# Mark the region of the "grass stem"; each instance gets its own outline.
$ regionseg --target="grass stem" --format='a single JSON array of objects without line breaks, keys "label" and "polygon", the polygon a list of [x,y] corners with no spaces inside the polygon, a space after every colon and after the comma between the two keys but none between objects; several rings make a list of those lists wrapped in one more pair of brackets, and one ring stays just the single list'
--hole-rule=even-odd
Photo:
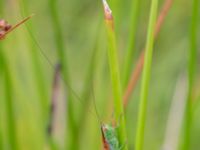
[{"label": "grass stem", "polygon": [[[3,51],[3,44],[1,40],[0,42],[0,49],[1,63],[3,64],[0,64],[2,68],[1,68],[4,74],[4,79],[5,79],[4,83],[5,91],[5,107],[7,118],[7,123],[6,121],[7,129],[7,130],[9,142],[10,147],[9,148],[13,150],[17,150],[17,144],[16,131],[16,127],[14,115],[13,100],[12,94],[13,94],[12,82],[11,81],[10,74],[9,70],[8,65],[6,62],[6,60]],[[0,1],[0,13],[2,16],[3,12],[3,7],[2,7],[4,2],[2,1]],[[4,146],[0,145],[0,149],[1,148]],[[2,137],[0,137],[1,139],[2,140]],[[0,143],[1,145],[2,143]]]},{"label": "grass stem", "polygon": [[147,39],[145,56],[144,63],[144,68],[142,78],[142,82],[140,100],[139,115],[137,128],[136,139],[136,150],[141,150],[143,149],[144,137],[145,124],[146,116],[147,104],[148,90],[150,77],[151,69],[152,57],[153,53],[154,37],[154,32],[156,23],[157,11],[158,4],[158,0],[152,0],[151,4],[150,17],[148,28],[148,32]]},{"label": "grass stem", "polygon": [[[108,42],[108,56],[110,69],[112,86],[114,101],[115,119],[118,120],[119,120],[119,127],[118,131],[119,139],[120,144],[125,144],[123,143],[127,140],[126,137],[126,130],[124,113],[122,99],[122,94],[120,82],[120,77],[118,61],[118,56],[117,52],[116,39],[114,29],[114,20],[112,14],[112,12],[107,3],[106,0],[103,0],[104,8],[105,19],[107,32]],[[127,150],[127,145],[125,145],[124,149]]]},{"label": "grass stem", "polygon": [[199,0],[193,0],[192,11],[191,29],[190,36],[190,46],[189,51],[188,72],[188,93],[185,116],[185,125],[183,137],[183,145],[182,150],[188,150],[190,149],[191,135],[192,114],[192,94],[194,82],[196,65],[197,61],[197,42],[198,24],[198,18],[199,4]]},{"label": "grass stem", "polygon": [[[27,29],[29,33],[29,38],[27,40],[28,46],[30,49],[30,56],[32,63],[33,73],[35,78],[34,81],[36,81],[37,91],[38,94],[40,99],[41,105],[43,111],[42,112],[45,119],[47,112],[46,113],[47,106],[47,101],[49,97],[48,98],[47,91],[45,89],[45,78],[42,72],[43,72],[42,68],[39,62],[39,58],[35,49],[35,47],[33,43],[32,45],[33,36],[31,32],[29,32],[29,30],[34,31],[34,27],[30,22],[29,25],[26,25]],[[21,0],[17,0],[19,1],[21,14],[22,16],[26,16],[28,13],[29,8],[27,2],[28,1]]]},{"label": "grass stem", "polygon": [[9,68],[6,65],[8,64],[4,63],[5,65],[4,69],[5,73],[5,87],[6,91],[5,89],[6,95],[6,107],[7,121],[8,129],[7,133],[8,131],[9,141],[10,149],[15,150],[19,149],[17,147],[16,127],[14,114],[13,99],[13,95],[12,97],[13,91],[12,86],[13,88],[11,81]]},{"label": "grass stem", "polygon": [[[68,62],[65,47],[64,41],[62,37],[62,32],[61,25],[59,20],[59,16],[58,12],[59,12],[57,5],[57,1],[55,0],[49,0],[50,10],[52,23],[55,35],[55,40],[57,48],[58,55],[62,68],[61,72],[62,72],[65,82],[67,82],[69,86],[70,84],[70,79]],[[74,119],[73,105],[72,100],[72,94],[71,94],[69,89],[67,89],[68,93],[67,108],[67,123],[69,126],[69,130],[70,132],[66,133],[66,137],[68,137],[70,133],[71,141],[69,147],[70,145],[70,149],[78,149],[75,147],[79,145],[77,144],[76,143],[76,127]]]},{"label": "grass stem", "polygon": [[[146,50],[142,50],[142,51],[137,61],[136,67],[135,68],[132,73],[131,77],[126,88],[123,99],[124,103],[125,108],[127,106],[131,95],[134,89],[139,78],[143,68],[144,60],[144,51]],[[174,0],[165,0],[165,1],[157,19],[156,25],[154,33],[154,39],[156,39],[158,35],[158,34],[160,31],[166,17],[171,7]]]}]

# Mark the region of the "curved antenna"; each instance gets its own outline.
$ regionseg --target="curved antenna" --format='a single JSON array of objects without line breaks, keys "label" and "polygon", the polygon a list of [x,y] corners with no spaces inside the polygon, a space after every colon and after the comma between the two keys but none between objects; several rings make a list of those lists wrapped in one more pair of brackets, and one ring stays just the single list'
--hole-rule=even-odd
[{"label": "curved antenna", "polygon": [[102,125],[102,121],[97,109],[96,101],[94,89],[93,83],[91,88],[92,92],[92,99],[95,111],[97,119],[100,124],[101,125]]},{"label": "curved antenna", "polygon": [[102,119],[101,121],[100,116],[98,112],[96,103],[95,98],[95,94],[93,86],[93,85],[92,83],[92,90],[91,88],[92,92],[93,101],[92,99],[93,102],[96,114],[96,117],[100,125],[101,133],[102,137],[102,141],[104,149],[105,150],[109,150],[109,148],[110,150],[109,145],[106,139],[103,127]]},{"label": "curved antenna", "polygon": [[[54,65],[43,50],[42,48],[36,39],[34,35],[29,28],[27,24],[26,27],[26,28],[29,34],[29,35],[32,39],[35,44],[39,49],[40,54],[44,57],[53,70],[54,70]],[[76,100],[83,104],[83,100],[81,98],[71,87],[63,77],[63,76],[60,72],[60,76],[61,80],[65,83],[64,84],[72,94],[73,95],[77,98]],[[88,113],[89,111],[93,116],[93,117],[97,118],[98,122],[102,122],[100,121],[100,117],[98,113],[95,101],[93,101],[94,103],[96,115],[91,109],[88,109]],[[23,8],[23,4],[24,2],[23,0],[19,0],[19,2],[21,6],[21,8]],[[23,10],[21,10],[21,16],[23,16],[23,12],[24,14]],[[94,92],[93,90],[93,97],[95,100]],[[31,17],[26,19],[26,20],[30,19],[33,15]],[[92,91],[93,89],[93,84],[92,86]]]},{"label": "curved antenna", "polygon": [[[28,33],[29,33],[29,35],[32,39],[35,44],[38,48],[40,53],[46,60],[52,69],[54,70],[54,65],[51,60],[50,60],[46,54],[43,50],[42,48],[36,39],[34,35],[29,28],[28,25],[25,25]],[[63,73],[60,73],[60,77],[61,79],[64,83],[64,84],[72,94],[72,95],[76,97],[76,100],[80,102],[82,104],[84,103],[80,96],[74,91],[64,78],[62,74]],[[101,123],[99,114],[98,113],[95,101],[96,100],[93,100],[95,108],[95,112],[97,113],[95,113],[90,109],[88,109],[88,113],[89,111],[93,116],[93,117],[97,118],[98,122],[100,122]],[[21,24],[29,19],[33,16],[35,15],[30,15],[32,16],[28,17],[21,22],[19,23]],[[93,98],[95,99],[94,92],[93,90]],[[23,14],[21,11],[21,15],[23,16]],[[19,2],[22,2],[23,4],[23,1],[23,0]],[[92,86],[92,91],[93,89],[93,84]],[[62,69],[62,65],[61,68],[59,69]],[[20,25],[15,25],[18,26]]]},{"label": "curved antenna", "polygon": [[92,90],[93,102],[96,114],[97,119],[100,125],[101,134],[102,140],[102,142],[104,150],[110,150],[110,148],[109,144],[106,139],[104,128],[104,126],[101,119],[100,120],[100,116],[98,112],[96,103],[95,99],[95,95],[93,85],[92,83]]},{"label": "curved antenna", "polygon": [[[26,27],[26,28],[29,35],[35,44],[38,48],[40,53],[45,59],[48,63],[51,68],[54,72],[54,65],[50,59],[48,57],[40,45],[37,41],[35,37],[29,28],[27,24]],[[74,97],[77,97],[75,98],[78,102],[79,100],[79,103],[83,104],[84,103],[80,96],[79,96],[67,82],[64,78],[61,72],[60,76],[61,80],[65,83],[64,84],[68,89]],[[89,111],[93,116],[94,117],[96,118],[96,116],[94,112],[90,109],[88,109],[88,113]]]}]

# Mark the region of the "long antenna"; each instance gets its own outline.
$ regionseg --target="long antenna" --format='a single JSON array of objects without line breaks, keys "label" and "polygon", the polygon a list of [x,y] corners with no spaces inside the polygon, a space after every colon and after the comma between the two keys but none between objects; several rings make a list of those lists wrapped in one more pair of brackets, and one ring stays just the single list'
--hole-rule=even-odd
[{"label": "long antenna", "polygon": [[[54,70],[54,65],[50,59],[48,57],[40,45],[37,41],[35,37],[27,25],[26,24],[27,33],[28,31],[29,35],[32,39],[35,44],[38,48],[40,53],[46,60],[52,69]],[[64,78],[61,72],[60,74],[61,79],[64,83],[64,84],[72,94],[74,96],[75,96],[77,101],[79,101],[79,103],[83,104],[83,100],[81,98],[72,88],[67,82]],[[94,115],[92,116],[96,118],[96,115],[89,109],[88,112],[89,112]]]},{"label": "long antenna", "polygon": [[[45,53],[40,45],[37,41],[34,35],[29,28],[27,24],[26,27],[26,28],[30,36],[35,44],[39,49],[39,51],[41,54],[46,60],[48,62],[52,69],[54,69],[54,65]],[[83,103],[83,101],[79,96],[71,87],[63,77],[61,73],[60,74],[61,80],[63,80],[65,85],[72,94],[73,95],[75,96],[80,103]],[[99,123],[100,121],[100,117],[98,113],[95,101],[93,101],[94,103],[96,114],[94,114],[94,112],[89,109],[88,111],[95,116],[92,117],[98,118],[97,119]],[[24,18],[24,22],[32,17],[33,15],[29,17],[25,19]],[[23,0],[22,0],[18,2],[21,2],[21,5],[23,5],[22,2],[23,4]],[[21,9],[21,14],[23,17],[23,12]],[[95,97],[93,93],[93,97],[95,100]],[[23,8],[23,7],[24,6],[20,7]]]},{"label": "long antenna", "polygon": [[94,107],[96,114],[97,119],[100,124],[101,126],[102,124],[101,117],[100,116],[97,109],[96,101],[94,89],[93,84],[92,85],[91,89],[92,93],[92,99]]},{"label": "long antenna", "polygon": [[95,94],[93,86],[93,83],[92,86],[92,90],[91,88],[92,92],[92,96],[93,98],[92,99],[94,106],[96,114],[97,119],[100,125],[101,133],[102,137],[102,141],[104,149],[105,150],[109,150],[110,149],[109,146],[108,141],[107,143],[104,131],[103,124],[100,118],[100,116],[98,112],[96,103]]},{"label": "long antenna", "polygon": [[[46,60],[53,70],[54,70],[54,65],[45,53],[38,42],[37,41],[35,37],[29,28],[27,24],[26,27],[26,28],[30,36],[35,44],[39,49],[39,51],[41,54]],[[60,72],[60,75],[61,81],[62,79],[65,85],[72,94],[73,95],[78,99],[75,100],[77,100],[81,103],[83,103],[83,101],[79,96],[71,87],[63,77],[63,76]],[[95,98],[93,88],[92,86],[93,98],[94,98],[93,102],[95,107],[95,109],[96,114],[94,114],[94,112],[89,109],[88,112],[89,112],[94,115],[95,118],[97,118],[98,122],[102,122],[99,120],[101,120],[97,110],[96,104],[95,102]],[[28,20],[33,16],[34,16],[34,14],[26,18],[22,21],[16,25],[14,26],[12,30],[17,27],[21,24]]]}]

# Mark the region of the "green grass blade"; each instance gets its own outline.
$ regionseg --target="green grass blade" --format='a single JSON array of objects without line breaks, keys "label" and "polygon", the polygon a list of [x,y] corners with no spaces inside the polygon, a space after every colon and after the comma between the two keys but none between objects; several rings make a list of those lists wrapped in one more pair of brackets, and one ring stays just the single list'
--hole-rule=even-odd
[{"label": "green grass blade", "polygon": [[138,21],[139,11],[141,1],[139,0],[132,0],[132,5],[130,28],[129,34],[128,45],[125,55],[124,62],[123,81],[123,90],[125,89],[129,80],[131,71],[132,70],[133,62],[133,58],[135,49],[135,45],[136,35]]},{"label": "green grass blade", "polygon": [[[40,99],[41,110],[44,116],[44,120],[45,119],[47,112],[46,113],[47,107],[47,102],[49,97],[48,97],[46,88],[45,87],[45,77],[44,77],[42,72],[43,72],[42,68],[39,62],[39,58],[37,54],[38,52],[35,48],[34,44],[33,44],[31,35],[29,35],[29,37],[27,39],[28,46],[30,49],[31,66],[33,71],[34,79],[37,89],[36,89]],[[27,13],[29,9],[27,2],[23,0],[19,0],[20,8],[21,13],[22,17],[29,15],[31,15]],[[33,25],[29,22],[29,25],[27,25],[27,29],[33,31],[34,29]]]},{"label": "green grass blade", "polygon": [[[55,43],[56,43],[59,60],[61,64],[62,68],[62,72],[65,82],[67,82],[68,85],[70,85],[70,79],[68,62],[65,48],[64,40],[62,37],[62,32],[61,25],[59,20],[59,16],[58,12],[59,12],[57,5],[57,1],[55,0],[49,0],[49,4],[50,8],[51,18],[54,31]],[[67,123],[69,126],[69,130],[70,132],[66,133],[66,137],[70,135],[68,134],[70,133],[71,140],[70,145],[70,149],[78,149],[75,147],[79,145],[77,144],[76,143],[76,128],[74,118],[73,105],[72,100],[72,96],[70,92],[70,90],[68,90],[67,93],[68,93],[67,108]]]},{"label": "green grass blade", "polygon": [[[108,56],[110,69],[112,88],[113,92],[115,117],[116,120],[119,120],[119,126],[118,130],[119,140],[120,144],[125,144],[123,143],[127,140],[126,137],[126,129],[124,113],[123,107],[122,96],[121,86],[120,81],[120,77],[118,61],[118,57],[116,43],[116,39],[114,29],[114,22],[113,18],[112,13],[106,1],[103,1],[104,7],[105,18],[106,24],[107,33],[108,43]],[[125,145],[124,149],[127,150],[127,145]]]},{"label": "green grass blade", "polygon": [[10,149],[15,150],[19,149],[17,147],[16,127],[14,114],[13,99],[13,94],[12,83],[10,73],[8,66],[8,64],[4,63],[5,65],[4,69],[5,73],[5,87],[6,97],[6,101],[5,103],[6,105],[7,121],[8,131],[7,130],[9,138]]},{"label": "green grass blade", "polygon": [[[0,48],[0,82],[3,83],[4,77],[4,72],[3,74],[4,70],[3,72],[4,68],[3,57],[1,52],[2,50],[1,45]],[[3,149],[3,135],[2,130],[3,132],[2,127],[2,122],[0,125],[0,149]],[[0,89],[0,98],[1,96],[0,103],[2,104],[3,99],[1,98],[4,98],[5,93],[3,89]],[[2,118],[1,119],[2,116],[2,112],[3,114],[2,110],[2,106],[1,104],[0,117],[0,121]],[[2,84],[1,86],[3,86]]]},{"label": "green grass blade", "polygon": [[147,105],[148,89],[150,77],[151,67],[153,51],[154,39],[154,32],[157,14],[158,0],[152,0],[151,4],[150,17],[148,28],[148,32],[147,39],[145,57],[144,68],[142,76],[142,82],[140,99],[140,103],[138,120],[136,136],[136,150],[142,150],[143,148],[144,138],[144,134],[146,115]]},{"label": "green grass blade", "polygon": [[[4,55],[2,51],[3,51],[3,41],[0,41],[0,48],[1,62],[2,63],[0,67],[3,67],[1,68],[4,73],[4,77],[5,81],[4,80],[5,93],[5,97],[4,102],[5,100],[5,107],[7,118],[7,123],[6,121],[7,127],[7,131],[10,147],[10,149],[15,150],[17,150],[17,144],[15,120],[14,114],[13,99],[12,95],[13,93],[12,83],[9,70],[8,68],[8,64],[6,64],[6,61]],[[3,12],[3,7],[2,7],[4,2],[2,1],[0,1],[0,13],[2,16]],[[0,145],[0,147],[2,146],[3,148],[3,145]]]},{"label": "green grass blade", "polygon": [[[4,69],[3,55],[2,52],[3,48],[2,50],[2,45],[0,45],[0,78],[3,78],[1,79],[0,80],[3,80],[5,78],[3,77],[4,75],[3,71]],[[3,138],[2,127],[0,130],[0,149],[3,149]],[[4,14],[3,13],[3,7],[2,7],[4,2],[1,0],[0,1],[0,15]],[[0,117],[3,116],[1,115],[2,111],[0,111]],[[2,92],[1,90],[0,92],[4,93],[4,91]]]},{"label": "green grass blade", "polygon": [[199,0],[193,0],[192,11],[191,29],[190,36],[190,46],[188,54],[189,54],[188,69],[188,93],[185,116],[185,124],[183,138],[183,144],[181,149],[185,150],[189,150],[190,149],[191,135],[192,114],[192,96],[194,81],[196,69],[197,57],[197,42],[198,24],[198,18],[199,4]]},{"label": "green grass blade", "polygon": [[[96,36],[94,40],[94,44],[92,49],[93,49],[89,63],[89,64],[85,80],[84,81],[84,85],[81,98],[82,98],[83,102],[84,102],[82,106],[81,107],[78,128],[77,127],[78,132],[77,133],[79,137],[80,137],[83,131],[81,127],[84,125],[87,117],[87,113],[84,112],[87,112],[88,107],[90,103],[91,93],[91,89],[93,89],[93,84],[96,73],[95,70],[96,70],[97,62],[98,59],[97,56],[99,50],[98,46],[99,42],[99,36]],[[100,26],[101,28],[102,22],[101,24],[99,20],[96,29],[99,33]],[[96,34],[94,35],[98,35],[97,31]]]}]

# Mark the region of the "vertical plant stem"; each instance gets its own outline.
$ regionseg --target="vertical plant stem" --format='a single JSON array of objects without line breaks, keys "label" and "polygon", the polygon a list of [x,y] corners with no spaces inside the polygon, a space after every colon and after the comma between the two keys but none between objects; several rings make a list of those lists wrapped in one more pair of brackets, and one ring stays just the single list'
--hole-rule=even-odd
[{"label": "vertical plant stem", "polygon": [[[57,1],[55,0],[49,0],[51,17],[54,31],[55,35],[55,40],[57,48],[58,56],[62,67],[62,71],[61,71],[64,77],[65,82],[67,82],[69,86],[70,85],[70,81],[69,70],[67,61],[67,57],[65,51],[64,42],[62,37],[62,33],[61,26],[59,21],[59,17],[58,13],[59,11],[57,7]],[[66,137],[69,136],[71,137],[70,148],[71,149],[78,149],[75,147],[79,144],[76,144],[76,129],[75,125],[73,109],[72,96],[69,89],[67,90],[68,92],[67,109],[67,123],[69,126],[70,136],[69,133],[66,133]]]},{"label": "vertical plant stem", "polygon": [[[93,89],[93,80],[95,76],[95,69],[97,65],[97,54],[99,49],[98,48],[99,36],[96,36],[94,43],[93,51],[90,59],[88,68],[84,84],[83,93],[82,91],[82,96],[81,96],[84,102],[82,106],[81,106],[79,123],[77,129],[77,135],[78,139],[76,140],[79,140],[83,130],[82,129],[82,128],[85,123],[87,115],[88,114],[84,112],[87,112],[88,106],[90,102],[91,92],[92,87]],[[97,29],[95,30],[98,31],[98,33],[100,28],[102,24],[103,23],[98,22]],[[96,31],[96,33],[95,35],[99,35],[98,34]]]},{"label": "vertical plant stem", "polygon": [[[2,77],[4,81],[5,76],[4,69],[4,64],[2,50],[3,50],[2,47],[2,42],[0,45],[0,77]],[[0,126],[0,149],[3,149],[3,136],[2,131],[3,131],[1,127],[1,124]],[[0,15],[4,14],[3,13],[3,7],[2,7],[4,3],[4,1],[0,0]],[[2,111],[0,111],[0,117],[3,116],[1,115]],[[4,90],[3,92],[5,93]]]},{"label": "vertical plant stem", "polygon": [[141,0],[132,0],[132,5],[130,28],[130,32],[128,41],[128,45],[125,55],[124,63],[123,80],[123,89],[124,91],[124,87],[125,89],[129,80],[130,75],[132,67],[132,65],[135,48],[136,31],[138,22],[139,11]]},{"label": "vertical plant stem", "polygon": [[[48,101],[47,91],[45,89],[45,79],[42,73],[42,70],[41,65],[40,65],[38,56],[34,46],[31,40],[32,36],[30,32],[30,37],[27,39],[28,45],[31,50],[30,49],[31,54],[29,55],[31,55],[33,72],[35,78],[34,81],[36,81],[37,87],[37,92],[40,98],[41,105],[41,109],[45,119],[47,112],[46,113],[47,107],[47,99]],[[26,16],[29,8],[27,2],[23,0],[17,0],[19,1],[21,14],[22,16]],[[31,31],[35,29],[34,28],[30,23],[27,27],[28,30],[31,29]]]},{"label": "vertical plant stem", "polygon": [[[4,59],[2,51],[3,50],[2,43],[0,45],[0,80],[3,81],[5,81],[5,68],[4,70],[5,66]],[[2,123],[0,125],[0,149],[3,149],[4,148],[3,141],[4,136],[3,132]],[[1,92],[3,92],[0,94],[3,94],[4,99],[1,98],[0,102],[2,103],[0,104],[4,103],[2,101],[5,101],[4,104],[6,101],[6,96],[5,98],[6,93],[5,89],[2,91],[0,91]],[[2,114],[3,112],[4,111],[0,110],[0,116],[1,117],[3,117],[2,116],[1,112]],[[5,87],[5,83],[3,82],[2,82],[2,86]],[[1,106],[1,107],[2,108],[4,106]],[[1,120],[3,119],[0,118]]]},{"label": "vertical plant stem", "polygon": [[[21,115],[23,115],[27,118],[27,123],[29,123],[29,121],[28,117],[30,117],[30,121],[31,120],[35,119],[29,110],[30,106],[26,104],[29,103],[30,103],[29,98],[30,97],[27,97],[26,93],[24,90],[24,88],[21,83],[18,77],[17,71],[15,69],[15,61],[13,61],[12,57],[9,55],[10,53],[6,51],[3,51],[3,54],[5,62],[5,73],[7,77],[10,81],[8,82],[7,83],[8,90],[5,87],[5,91],[11,91],[7,93],[6,92],[7,97],[11,97],[12,98],[12,102],[13,108],[16,104],[18,109],[19,108],[25,107],[24,108],[24,110],[21,110],[26,113]],[[34,146],[37,147],[39,143],[36,143],[42,140],[42,134],[40,131],[37,133],[38,137],[33,136],[27,137],[31,139],[34,138],[34,139],[33,142],[34,142]],[[17,144],[17,148],[15,149],[20,149],[22,145],[21,144],[16,142],[18,141],[16,133],[13,136],[15,137],[15,141]],[[14,121],[15,124],[12,123],[13,128],[12,130],[17,131],[14,129],[17,128],[17,125]],[[38,139],[40,139],[37,142],[34,141],[36,137]],[[38,122],[33,126],[38,127]],[[19,121],[14,118],[16,122]],[[32,142],[27,144],[30,145],[28,144],[32,144]],[[22,140],[20,139],[19,139],[19,142]],[[22,105],[24,105],[21,107],[19,106]],[[23,119],[24,116],[22,116]],[[26,123],[25,126],[27,125]],[[4,86],[6,87],[6,85]]]},{"label": "vertical plant stem", "polygon": [[[143,68],[144,60],[144,51],[146,50],[142,50],[142,51],[137,61],[136,67],[135,68],[132,73],[131,77],[126,88],[123,99],[124,103],[125,108],[127,106],[131,95],[134,89],[139,78]],[[166,17],[171,7],[174,0],[165,0],[165,1],[157,19],[156,26],[154,32],[154,39],[156,39],[158,35],[158,34],[160,31]]]},{"label": "vertical plant stem", "polygon": [[[0,44],[0,81],[3,81],[5,77],[4,70],[4,65],[2,53],[1,54],[2,48]],[[0,149],[3,149],[3,135],[2,130],[3,132],[2,127],[2,122],[0,125]],[[2,110],[0,110],[0,119],[1,121],[2,114]],[[5,95],[1,95],[5,93],[4,91],[5,90],[1,91],[0,92],[2,92],[0,96],[4,96]],[[0,102],[2,104],[3,99],[1,97]],[[2,109],[2,106],[1,107]]]},{"label": "vertical plant stem", "polygon": [[[17,145],[16,130],[14,114],[13,105],[13,98],[12,96],[13,92],[11,80],[10,73],[8,68],[8,64],[6,64],[6,61],[3,52],[2,53],[3,47],[3,41],[0,41],[0,52],[2,64],[2,71],[4,72],[4,76],[5,82],[4,81],[5,93],[5,102],[7,118],[7,130],[9,142],[8,142],[10,146],[9,148],[13,150],[17,150]],[[3,7],[2,7],[4,2],[2,1],[0,1],[0,13],[2,16],[3,12]],[[4,147],[2,146],[4,145],[0,145],[0,148]],[[2,142],[1,140],[0,142]]]},{"label": "vertical plant stem", "polygon": [[17,145],[16,128],[15,119],[14,115],[13,100],[13,91],[12,86],[10,73],[12,72],[9,71],[8,64],[5,63],[5,60],[4,62],[4,64],[5,68],[4,66],[5,76],[5,88],[6,96],[6,100],[5,105],[6,103],[6,107],[7,121],[8,129],[7,133],[8,131],[9,141],[10,149],[15,150],[17,150]]},{"label": "vertical plant stem", "polygon": [[191,133],[192,115],[192,96],[193,86],[194,82],[196,65],[197,59],[197,42],[198,24],[198,16],[199,4],[199,0],[193,0],[192,3],[193,3],[192,8],[192,18],[191,23],[190,42],[189,54],[188,69],[188,93],[185,116],[185,125],[183,139],[183,145],[182,149],[184,150],[188,150],[190,149]]},{"label": "vertical plant stem", "polygon": [[145,122],[146,118],[147,102],[148,90],[150,77],[152,58],[153,53],[154,37],[154,33],[156,21],[157,14],[158,0],[152,0],[151,3],[150,18],[148,28],[148,32],[147,39],[145,56],[144,63],[144,68],[142,78],[142,82],[140,99],[140,103],[139,112],[137,129],[136,136],[136,150],[142,150],[143,148],[144,138]]},{"label": "vertical plant stem", "polygon": [[[111,10],[108,5],[106,1],[107,0],[103,0],[104,8],[105,19],[107,31],[108,43],[108,56],[110,69],[112,85],[113,94],[114,100],[115,118],[117,120],[119,120],[119,127],[118,131],[119,139],[120,144],[122,144],[127,140],[126,137],[126,130],[124,113],[122,99],[122,94],[120,82],[120,77],[118,61],[118,57],[116,43],[114,28],[114,22]],[[124,149],[127,150],[127,145],[125,145]]]}]

